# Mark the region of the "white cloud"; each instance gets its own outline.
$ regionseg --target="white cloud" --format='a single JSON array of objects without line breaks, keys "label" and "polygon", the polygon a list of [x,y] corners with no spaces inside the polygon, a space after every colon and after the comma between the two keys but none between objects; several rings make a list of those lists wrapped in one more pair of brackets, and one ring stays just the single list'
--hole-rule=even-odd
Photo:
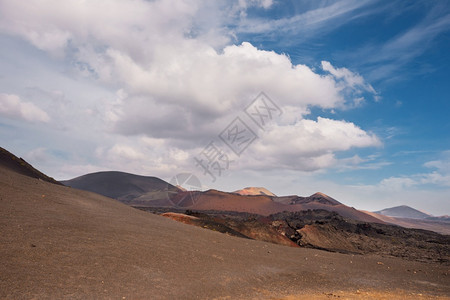
[{"label": "white cloud", "polygon": [[245,9],[246,9],[250,6],[257,6],[267,9],[272,6],[273,2],[273,0],[239,0],[239,4],[240,8]]},{"label": "white cloud", "polygon": [[444,151],[441,155],[441,159],[427,162],[423,165],[426,167],[431,168],[435,168],[439,170],[444,173],[450,174],[450,150],[446,150],[448,151]]},{"label": "white cloud", "polygon": [[330,62],[326,61],[322,61],[321,64],[323,70],[328,72],[333,75],[337,79],[341,79],[345,82],[347,86],[355,90],[357,87],[361,87],[370,92],[375,94],[376,93],[372,86],[366,83],[361,75],[355,73],[351,71],[346,68],[336,68],[332,66]]},{"label": "white cloud", "polygon": [[417,185],[417,181],[411,178],[405,177],[392,177],[384,179],[380,182],[380,186],[384,189],[391,190],[400,191],[413,186]]},{"label": "white cloud", "polygon": [[330,62],[326,61],[322,61],[321,64],[323,70],[330,73],[336,81],[338,86],[341,87],[343,92],[349,96],[353,98],[353,103],[347,103],[347,108],[353,108],[361,106],[364,102],[365,98],[361,96],[362,92],[367,92],[371,94],[375,100],[375,101],[379,101],[380,97],[374,89],[369,83],[365,82],[364,78],[360,75],[345,68],[335,68]]},{"label": "white cloud", "polygon": [[420,182],[422,184],[431,184],[441,186],[445,186],[450,187],[450,174],[444,174],[436,172],[432,172],[430,173],[421,175]]},{"label": "white cloud", "polygon": [[295,169],[305,171],[313,171],[325,168],[329,168],[337,163],[334,153],[340,151],[345,151],[352,148],[373,147],[381,146],[381,142],[375,135],[366,132],[354,124],[350,122],[329,119],[319,117],[317,121],[304,119],[301,120],[292,125],[285,126],[281,125],[276,125],[264,132],[256,142],[249,147],[252,154],[248,155],[254,159],[253,163],[261,167]]},{"label": "white cloud", "polygon": [[[142,137],[129,137],[120,141],[110,146],[100,146],[96,148],[95,154],[97,166],[89,163],[83,164],[88,169],[119,170],[138,174],[158,176],[165,179],[169,178],[178,173],[184,171],[184,172],[195,171],[193,166],[191,154],[200,149],[195,149],[195,151],[190,152],[171,146],[167,140],[154,138]],[[78,164],[76,168],[84,168],[82,164]]]},{"label": "white cloud", "polygon": [[42,147],[39,147],[28,152],[25,156],[26,159],[30,161],[29,162],[33,163],[34,162],[43,162],[47,160],[49,158],[46,152],[47,149]]},{"label": "white cloud", "polygon": [[19,96],[11,94],[0,93],[0,115],[10,118],[24,120],[30,122],[43,122],[45,123],[50,121],[50,118],[46,112],[42,110],[34,104],[30,102],[26,102],[21,100]]},{"label": "white cloud", "polygon": [[258,19],[244,19],[240,22],[238,30],[247,33],[257,33],[284,32],[294,32],[297,38],[312,32],[316,32],[321,29],[327,27],[330,31],[330,22],[334,21],[333,28],[335,28],[340,23],[344,23],[352,18],[345,17],[350,13],[355,11],[362,7],[371,3],[371,1],[364,1],[344,0],[330,3],[326,2],[318,2],[313,5],[313,9],[303,11],[302,5],[294,3],[292,5],[302,12],[292,16],[274,20]]},{"label": "white cloud", "polygon": [[384,161],[383,160],[379,161],[377,155],[373,156],[373,155],[363,158],[358,155],[354,155],[354,156],[346,158],[339,159],[338,163],[334,168],[339,172],[344,172],[350,170],[376,170],[392,164],[392,162]]},{"label": "white cloud", "polygon": [[407,188],[417,187],[425,185],[433,185],[443,187],[450,187],[450,151],[445,151],[440,154],[441,159],[427,162],[423,165],[426,167],[436,169],[438,170],[426,173],[419,173],[413,174],[406,176],[392,177],[384,179],[379,183],[380,187],[398,191],[403,190]]},{"label": "white cloud", "polygon": [[442,152],[439,160],[430,161],[424,164],[424,167],[437,169],[437,170],[427,174],[423,174],[421,179],[421,183],[429,184],[433,184],[437,185],[450,187],[450,150]]},{"label": "white cloud", "polygon": [[[58,53],[66,51],[70,59],[74,59],[84,73],[93,75],[102,82],[124,88],[130,95],[139,94],[151,99],[158,99],[158,104],[176,103],[184,106],[188,101],[192,110],[206,110],[216,114],[238,107],[244,97],[264,90],[284,104],[309,105],[331,108],[344,101],[341,91],[342,87],[331,78],[318,75],[305,65],[293,65],[287,56],[268,51],[262,51],[248,43],[227,46],[217,51],[201,33],[209,34],[205,25],[196,24],[195,20],[202,12],[200,1],[159,1],[149,2],[136,0],[132,2],[108,2],[48,1],[44,4],[39,1],[26,5],[13,1],[3,2],[0,28],[5,32],[21,36],[42,50]],[[271,1],[240,1],[246,5],[255,5],[267,8],[271,5]],[[217,31],[226,40],[232,32]],[[222,8],[219,4],[215,9]]]},{"label": "white cloud", "polygon": [[118,157],[124,160],[141,160],[145,158],[145,155],[134,148],[126,145],[116,144],[111,149],[110,148],[106,154],[108,158],[114,157]]},{"label": "white cloud", "polygon": [[90,164],[77,164],[72,162],[70,163],[62,163],[62,165],[60,169],[53,175],[55,179],[60,180],[67,180],[83,175],[90,173],[98,172],[102,171],[113,170],[115,171],[117,169],[111,169],[96,165]]},{"label": "white cloud", "polygon": [[[105,113],[109,115],[115,131],[125,134],[144,134],[154,137],[170,137],[191,140],[198,143],[198,138],[215,135],[222,130],[232,115],[237,115],[262,89],[287,112],[280,122],[291,123],[309,113],[308,107],[315,106],[324,108],[343,107],[345,100],[341,93],[344,84],[338,83],[333,78],[315,73],[306,65],[293,65],[287,56],[268,51],[259,50],[247,42],[240,45],[227,46],[221,54],[210,48],[202,54],[187,51],[182,57],[175,56],[156,61],[153,66],[161,72],[143,69],[129,62],[123,64],[119,73],[124,72],[124,81],[129,83],[128,87],[130,91],[138,92],[145,96],[126,98]],[[170,72],[171,66],[176,67],[176,72]],[[160,113],[149,115],[148,111]],[[190,67],[179,67],[186,63]]]}]

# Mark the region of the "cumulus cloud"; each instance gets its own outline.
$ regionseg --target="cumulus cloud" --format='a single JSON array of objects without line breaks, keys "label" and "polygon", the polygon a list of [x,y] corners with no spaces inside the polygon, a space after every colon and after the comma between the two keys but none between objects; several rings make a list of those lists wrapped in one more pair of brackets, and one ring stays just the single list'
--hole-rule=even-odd
[{"label": "cumulus cloud", "polygon": [[[293,65],[287,56],[269,51],[263,51],[245,42],[240,45],[229,45],[217,51],[201,35],[207,28],[197,28],[194,20],[201,12],[201,1],[158,1],[150,2],[137,0],[132,2],[101,2],[97,1],[81,3],[77,1],[60,2],[51,1],[45,5],[39,1],[34,1],[35,5],[26,5],[11,1],[7,1],[2,4],[2,19],[0,27],[5,32],[21,36],[41,49],[49,51],[67,51],[85,73],[93,75],[101,81],[126,87],[130,93],[143,93],[147,96],[157,97],[160,101],[183,103],[190,102],[191,106],[205,106],[212,111],[223,112],[230,108],[244,95],[268,88],[267,92],[290,103],[319,106],[329,108],[344,100],[340,94],[340,89],[332,79],[317,74],[305,65]],[[270,6],[271,1],[240,1],[240,5],[259,5],[265,7]],[[189,32],[196,29],[195,35]],[[218,34],[231,35],[223,32]]]},{"label": "cumulus cloud", "polygon": [[[200,149],[190,152],[186,151],[173,146],[166,139],[162,139],[145,137],[132,137],[123,141],[116,143],[111,146],[99,146],[95,151],[95,156],[97,159],[97,169],[116,170],[120,170],[138,174],[150,174],[157,175],[163,178],[169,178],[181,170],[194,172],[191,160],[192,154]],[[87,164],[85,168],[92,168],[92,165]]]},{"label": "cumulus cloud", "polygon": [[18,95],[0,93],[0,115],[10,118],[28,121],[29,122],[43,122],[45,123],[50,121],[50,118],[47,113],[38,107],[34,104],[30,102],[23,101]]},{"label": "cumulus cloud", "polygon": [[[131,96],[122,101],[123,105],[114,107],[115,122],[111,124],[116,132],[127,134],[145,134],[155,137],[174,137],[190,139],[207,135],[211,136],[219,132],[232,114],[236,114],[252,101],[259,91],[263,90],[273,98],[281,106],[286,106],[289,114],[300,111],[306,114],[309,106],[318,106],[324,108],[331,108],[343,104],[345,100],[340,93],[340,89],[332,78],[317,74],[305,65],[293,65],[287,56],[270,51],[263,51],[245,42],[240,45],[226,46],[221,54],[214,51],[188,58],[193,52],[184,54],[183,61],[179,65],[189,63],[190,67],[183,68],[172,75],[166,75],[162,72],[144,71],[140,69],[127,71],[125,78],[133,78],[132,73],[136,71],[136,77],[143,78],[152,72],[158,75],[148,76],[148,80],[134,80],[133,84],[143,83],[139,86],[129,86],[130,90],[139,91],[146,96]],[[175,56],[167,61],[159,60],[155,65],[174,64],[179,59]],[[159,111],[151,116],[149,112]]]},{"label": "cumulus cloud", "polygon": [[306,171],[312,171],[333,166],[337,163],[334,153],[340,151],[348,150],[352,148],[371,147],[376,147],[381,145],[381,141],[374,135],[366,132],[354,124],[350,122],[335,120],[319,117],[317,121],[311,120],[303,119],[290,126],[276,125],[269,130],[265,131],[255,144],[251,146],[252,157],[256,158],[254,163],[258,162],[266,166],[301,170]]}]

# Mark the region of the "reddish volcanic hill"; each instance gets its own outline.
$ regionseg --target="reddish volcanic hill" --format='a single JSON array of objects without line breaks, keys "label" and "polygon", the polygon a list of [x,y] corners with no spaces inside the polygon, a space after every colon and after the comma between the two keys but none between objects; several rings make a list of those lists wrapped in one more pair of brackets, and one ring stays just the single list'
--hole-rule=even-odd
[{"label": "reddish volcanic hill", "polygon": [[232,192],[242,195],[260,195],[273,196],[277,196],[265,188],[261,187],[246,187],[246,188]]},{"label": "reddish volcanic hill", "polygon": [[[359,221],[370,222],[385,223],[375,217],[342,204],[327,195],[317,193],[309,197],[288,196],[288,197],[271,197],[262,195],[249,196],[245,196],[233,193],[228,193],[215,190],[210,190],[203,192],[186,192],[182,194],[184,200],[178,200],[178,203],[187,203],[186,207],[195,210],[206,210],[227,211],[246,212],[265,216],[285,211],[291,212],[312,209],[322,209],[336,212],[345,217]],[[284,200],[289,199],[289,204]],[[283,201],[276,201],[280,198]]]}]

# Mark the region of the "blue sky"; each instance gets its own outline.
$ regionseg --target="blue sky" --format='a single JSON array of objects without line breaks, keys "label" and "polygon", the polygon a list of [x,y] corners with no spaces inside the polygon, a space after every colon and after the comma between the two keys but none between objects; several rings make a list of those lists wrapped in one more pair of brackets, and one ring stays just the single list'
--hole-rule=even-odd
[{"label": "blue sky", "polygon": [[[344,203],[362,209],[374,210],[404,204],[438,215],[450,214],[450,124],[448,120],[450,87],[450,6],[448,1],[299,1],[246,0],[234,1],[167,0],[147,1],[30,1],[26,3],[3,0],[0,4],[0,136],[3,147],[25,158],[38,168],[58,179],[65,179],[100,170],[119,170],[168,179],[182,172],[195,173],[204,187],[231,191],[247,186],[263,186],[275,193],[307,195],[319,191],[329,194]],[[235,117],[239,117],[259,136],[239,157],[217,137]],[[283,114],[273,119],[263,128],[256,126],[243,111],[263,90],[282,110]],[[210,175],[194,163],[212,140],[231,162],[213,181]]]},{"label": "blue sky", "polygon": [[[380,161],[391,162],[379,172],[356,172],[363,184],[382,179],[388,174],[392,176],[402,176],[408,173],[425,171],[423,164],[439,153],[446,151],[449,147],[450,122],[448,116],[450,109],[450,77],[448,73],[450,66],[449,50],[450,46],[449,30],[450,6],[444,1],[389,2],[369,1],[367,5],[320,26],[307,33],[307,38],[303,37],[305,31],[293,24],[288,34],[265,40],[265,34],[246,34],[243,38],[249,40],[263,49],[286,53],[290,56],[294,64],[306,62],[318,68],[321,60],[327,60],[338,66],[344,66],[352,70],[357,70],[376,90],[380,97],[379,101],[368,101],[357,109],[329,111],[317,110],[309,117],[324,116],[351,121],[383,138],[384,146],[380,151]],[[306,12],[302,0],[288,5],[291,10],[287,11],[285,2],[275,3],[272,10],[257,9],[253,12],[256,19],[265,14],[268,18],[289,18]]]}]

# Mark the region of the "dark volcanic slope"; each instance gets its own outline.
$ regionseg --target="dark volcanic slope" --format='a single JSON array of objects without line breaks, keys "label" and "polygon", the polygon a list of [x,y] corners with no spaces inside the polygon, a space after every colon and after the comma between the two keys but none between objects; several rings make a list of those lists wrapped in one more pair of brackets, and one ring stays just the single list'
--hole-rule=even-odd
[{"label": "dark volcanic slope", "polygon": [[293,199],[292,198],[292,203],[295,204],[304,204],[313,202],[318,203],[334,206],[335,205],[339,205],[343,204],[328,195],[318,192],[308,197],[297,197]]},{"label": "dark volcanic slope", "polygon": [[364,223],[343,218],[335,213],[322,210],[288,213],[280,213],[270,216],[275,222],[271,223],[281,228],[294,241],[301,246],[340,252],[364,254],[373,253],[401,257],[412,260],[441,262],[450,265],[450,236],[419,229],[409,229],[391,225],[374,223]]},{"label": "dark volcanic slope", "polygon": [[172,185],[156,177],[142,176],[122,172],[112,171],[107,171],[88,174],[66,181],[61,181],[65,185],[83,190],[94,192],[108,197],[113,198],[125,203],[129,203],[138,204],[139,202],[143,202],[156,200],[155,205],[171,205],[167,201],[167,190],[178,191],[180,190]]},{"label": "dark volcanic slope", "polygon": [[375,212],[375,213],[387,216],[394,217],[406,218],[417,219],[424,219],[432,216],[415,209],[405,205],[401,205],[403,206],[398,206],[385,209]]},{"label": "dark volcanic slope", "polygon": [[23,175],[39,179],[55,184],[61,185],[61,183],[39,171],[32,166],[23,159],[16,156],[5,149],[0,147],[0,166],[7,168]]},{"label": "dark volcanic slope", "polygon": [[341,205],[343,204],[328,195],[318,192],[310,196],[304,197],[303,197],[295,195],[287,196],[276,197],[272,197],[273,201],[280,203],[287,204],[302,204],[315,203],[328,205],[333,206],[337,205]]},{"label": "dark volcanic slope", "polygon": [[0,166],[0,298],[15,299],[101,299],[210,299],[222,297],[228,299],[279,299],[285,297],[311,299],[336,295],[346,298],[363,296],[367,299],[381,298],[385,299],[410,298],[416,294],[450,296],[448,270],[446,266],[404,261],[400,259],[371,256],[354,256],[309,249],[293,248],[227,236],[223,234],[179,223],[169,219],[134,209],[114,200],[95,194],[49,183],[21,175]]}]

